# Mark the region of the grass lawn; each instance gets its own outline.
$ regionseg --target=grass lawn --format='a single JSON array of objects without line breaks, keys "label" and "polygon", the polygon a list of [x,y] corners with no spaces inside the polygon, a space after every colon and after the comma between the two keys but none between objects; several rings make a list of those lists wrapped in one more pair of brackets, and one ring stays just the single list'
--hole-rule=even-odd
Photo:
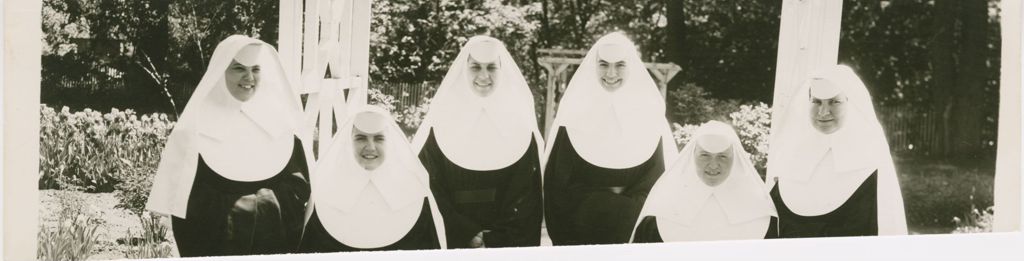
[{"label": "grass lawn", "polygon": [[952,218],[957,217],[964,219],[972,210],[972,206],[980,211],[993,205],[994,167],[994,160],[977,160],[966,163],[945,163],[934,160],[914,159],[896,159],[896,165],[903,194],[908,226],[912,234],[932,234],[949,233],[957,227]]}]

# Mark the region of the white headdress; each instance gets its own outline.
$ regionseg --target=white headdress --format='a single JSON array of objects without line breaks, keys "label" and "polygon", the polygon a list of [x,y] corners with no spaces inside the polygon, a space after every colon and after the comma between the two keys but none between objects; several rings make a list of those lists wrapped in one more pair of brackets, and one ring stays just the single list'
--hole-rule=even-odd
[{"label": "white headdress", "polygon": [[[552,140],[561,125],[565,127],[569,138],[578,154],[588,162],[600,167],[619,169],[633,167],[648,160],[657,147],[658,141],[662,142],[665,163],[676,157],[677,149],[665,116],[665,104],[656,84],[641,60],[634,44],[624,34],[615,32],[600,38],[586,55],[568,84],[566,91],[560,102],[557,115],[549,131],[548,139]],[[597,73],[599,55],[613,61],[626,61],[628,75],[620,87],[612,92],[605,90],[600,83]],[[544,159],[548,159],[553,142],[548,142]]]},{"label": "white headdress", "polygon": [[[442,152],[454,163],[464,168],[475,170],[493,170],[506,167],[518,161],[530,146],[531,138],[535,139],[539,147],[544,143],[537,126],[533,96],[519,68],[500,40],[486,36],[474,36],[468,40],[456,57],[433,99],[428,112],[413,139],[413,150],[419,153],[432,130]],[[497,80],[490,95],[483,98],[472,91],[470,75],[468,71],[468,61],[471,56],[481,62],[496,62],[499,66]]]},{"label": "white headdress", "polygon": [[[656,216],[661,236],[666,241],[763,238],[767,230],[770,217],[778,215],[765,186],[734,130],[727,124],[715,121],[710,121],[698,128],[691,141],[684,147],[679,156],[659,179],[652,189],[641,212],[637,225],[647,216]],[[695,151],[699,143],[702,148],[717,147],[714,151],[723,151],[732,147],[732,165],[731,172],[723,182],[713,187],[704,183],[697,174],[695,159]],[[717,204],[725,215],[726,221],[735,227],[723,228],[707,227],[711,224],[695,224],[695,218],[704,210],[708,210],[709,204]],[[713,147],[708,143],[720,143]],[[687,229],[672,229],[680,226]]]},{"label": "white headdress", "polygon": [[[410,148],[404,135],[388,111],[371,105],[356,110],[345,122],[339,126],[330,150],[322,156],[311,178],[312,192],[307,218],[314,208],[326,231],[339,241],[349,246],[360,248],[375,248],[387,246],[403,238],[417,221],[421,213],[423,200],[427,198],[438,238],[442,248],[446,247],[443,220],[429,187],[429,178],[425,169]],[[380,119],[375,123],[384,133],[386,146],[382,165],[371,171],[356,163],[351,136],[358,117],[366,112]],[[380,205],[369,203],[376,200],[384,203]]]},{"label": "white headdress", "polygon": [[[218,44],[203,77],[197,86],[172,131],[161,155],[161,159],[147,204],[150,211],[186,218],[187,204],[196,172],[199,153],[211,169],[228,179],[243,181],[254,181],[268,178],[280,172],[292,155],[295,135],[305,140],[301,130],[302,109],[297,90],[285,73],[273,47],[259,40],[239,35],[232,35]],[[232,97],[225,85],[225,73],[233,60],[260,65],[260,80],[255,93],[248,101],[242,102]],[[303,142],[307,167],[313,163],[309,142]],[[259,48],[244,48],[253,45]]]},{"label": "white headdress", "polygon": [[[795,213],[807,216],[814,216],[828,213],[842,205],[871,174],[877,170],[877,184],[878,224],[879,234],[907,234],[903,202],[897,176],[884,131],[877,118],[868,89],[852,69],[844,65],[836,65],[825,69],[805,82],[794,95],[785,114],[786,120],[772,139],[767,169],[768,185],[773,186],[776,177],[780,181],[779,191],[784,203]],[[816,96],[833,96],[843,92],[847,97],[842,125],[837,131],[831,134],[825,134],[813,128],[810,117],[812,86],[821,86],[839,89],[835,90],[822,89]]]}]

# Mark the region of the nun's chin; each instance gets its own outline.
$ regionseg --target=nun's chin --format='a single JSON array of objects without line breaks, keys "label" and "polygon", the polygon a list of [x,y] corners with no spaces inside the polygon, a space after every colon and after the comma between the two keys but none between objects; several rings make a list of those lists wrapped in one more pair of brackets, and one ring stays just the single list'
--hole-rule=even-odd
[{"label": "nun's chin", "polygon": [[251,99],[255,94],[259,87],[254,86],[249,88],[245,88],[236,86],[237,87],[229,87],[229,94],[237,100],[241,102],[245,102]]},{"label": "nun's chin", "polygon": [[379,161],[373,160],[369,160],[367,161],[359,162],[359,165],[368,171],[372,171],[376,169],[381,165]]},{"label": "nun's chin", "polygon": [[710,187],[714,187],[720,184],[722,178],[718,176],[713,177],[707,176],[702,176],[701,181],[706,185]]},{"label": "nun's chin", "polygon": [[620,81],[613,83],[609,83],[604,81],[600,81],[602,86],[606,91],[610,92],[614,92],[619,89],[622,85],[622,81]]},{"label": "nun's chin", "polygon": [[490,96],[493,92],[494,89],[493,86],[480,86],[474,85],[473,87],[473,91],[477,96],[482,97],[486,97]]},{"label": "nun's chin", "polygon": [[818,131],[823,134],[832,134],[839,130],[841,128],[840,127],[836,120],[835,120],[824,122],[817,121],[815,120],[812,124],[814,128]]}]

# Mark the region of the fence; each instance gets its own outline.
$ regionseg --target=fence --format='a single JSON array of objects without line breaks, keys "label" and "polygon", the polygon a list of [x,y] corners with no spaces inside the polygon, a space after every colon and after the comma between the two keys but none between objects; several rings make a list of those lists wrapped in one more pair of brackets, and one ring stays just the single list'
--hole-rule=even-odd
[{"label": "fence", "polygon": [[43,87],[50,87],[62,90],[70,89],[74,89],[94,92],[118,90],[123,90],[127,88],[127,84],[125,80],[97,80],[99,79],[89,77],[83,78],[70,77],[62,75],[51,75],[44,78],[42,82]]},{"label": "fence", "polygon": [[[166,95],[160,87],[148,79],[129,78],[113,79],[99,79],[91,77],[72,77],[51,74],[43,76],[41,80],[41,103],[57,106],[67,106],[74,110],[80,110],[87,108],[102,111],[107,111],[111,108],[125,109],[130,108],[142,114],[155,112],[166,113],[173,117],[175,113]],[[170,94],[174,99],[175,104],[180,112],[194,89],[196,83],[177,83],[169,87]]]},{"label": "fence", "polygon": [[395,99],[395,107],[396,111],[403,111],[408,108],[419,106],[424,103],[433,96],[438,84],[433,82],[411,83],[381,82],[370,82],[370,88],[379,90],[382,93],[390,96]]},{"label": "fence", "polygon": [[947,142],[957,142],[971,144],[976,144],[984,150],[989,148],[994,154],[997,136],[997,122],[991,121],[976,127],[981,129],[980,140],[974,141],[948,141],[943,139],[945,134],[942,125],[942,115],[938,113],[920,112],[909,106],[898,106],[878,108],[878,116],[885,131],[892,151],[898,154],[911,154],[921,156],[941,156],[943,148],[948,147]]},{"label": "fence", "polygon": [[879,108],[878,116],[885,131],[889,142],[890,148],[894,153],[903,154],[910,153],[927,155],[941,145],[943,133],[939,127],[941,120],[941,116],[936,113],[924,113],[915,111],[912,107],[900,106],[902,107],[889,107]]}]

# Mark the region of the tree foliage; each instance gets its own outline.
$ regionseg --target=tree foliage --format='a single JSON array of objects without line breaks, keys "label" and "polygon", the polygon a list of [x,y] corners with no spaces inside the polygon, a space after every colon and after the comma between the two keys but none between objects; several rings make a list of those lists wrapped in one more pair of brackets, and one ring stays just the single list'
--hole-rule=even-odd
[{"label": "tree foliage", "polygon": [[668,59],[684,68],[669,88],[681,88],[687,83],[693,83],[706,89],[716,98],[766,102],[770,104],[773,89],[781,7],[781,1],[767,1],[745,0],[735,4],[726,4],[721,1],[703,0],[705,1],[670,1],[673,8],[667,11],[670,18],[667,29],[674,33],[666,42]]},{"label": "tree foliage", "polygon": [[206,61],[217,43],[232,34],[244,34],[256,37],[276,45],[277,33],[277,1],[245,0],[215,1],[192,0],[172,1],[164,0],[142,1],[120,0],[43,0],[43,102],[90,108],[129,107],[144,112],[160,111],[165,112],[180,111],[195,85],[205,70]]},{"label": "tree foliage", "polygon": [[440,81],[462,46],[470,37],[480,34],[486,34],[502,40],[524,72],[529,74],[536,73],[538,67],[534,66],[530,54],[535,42],[538,23],[530,18],[539,12],[539,5],[533,4],[519,6],[505,5],[497,0],[473,1],[449,1],[375,1],[373,7],[373,16],[371,26],[371,66],[370,71],[372,79],[387,82],[409,82]]},{"label": "tree foliage", "polygon": [[[504,41],[529,81],[540,106],[546,73],[537,63],[537,49],[550,48],[585,50],[601,35],[620,30],[633,38],[646,62],[673,62],[683,69],[669,84],[670,91],[687,88],[699,88],[706,91],[698,96],[726,101],[771,103],[782,1],[662,0],[581,1],[569,0],[452,0],[430,1],[374,1],[372,8],[370,77],[372,82],[436,82],[442,78],[462,44],[473,35],[488,34]],[[75,102],[103,102],[107,106],[132,107],[142,112],[180,110],[202,73],[215,44],[230,34],[247,34],[276,45],[278,1],[246,0],[215,1],[44,0],[43,16],[44,44],[44,102],[67,105],[69,97],[92,97]],[[839,61],[852,66],[867,83],[878,107],[913,107],[916,117],[939,117],[942,143],[933,153],[943,154],[979,146],[993,141],[998,100],[999,32],[998,0],[908,0],[892,1],[844,0]],[[120,96],[94,91],[80,95],[57,87],[67,80],[95,79],[94,90],[106,86],[136,90]],[[673,94],[667,104],[677,104],[690,98]],[[676,110],[678,106],[669,109],[671,115],[687,115]],[[676,93],[698,94],[696,89]]]}]

